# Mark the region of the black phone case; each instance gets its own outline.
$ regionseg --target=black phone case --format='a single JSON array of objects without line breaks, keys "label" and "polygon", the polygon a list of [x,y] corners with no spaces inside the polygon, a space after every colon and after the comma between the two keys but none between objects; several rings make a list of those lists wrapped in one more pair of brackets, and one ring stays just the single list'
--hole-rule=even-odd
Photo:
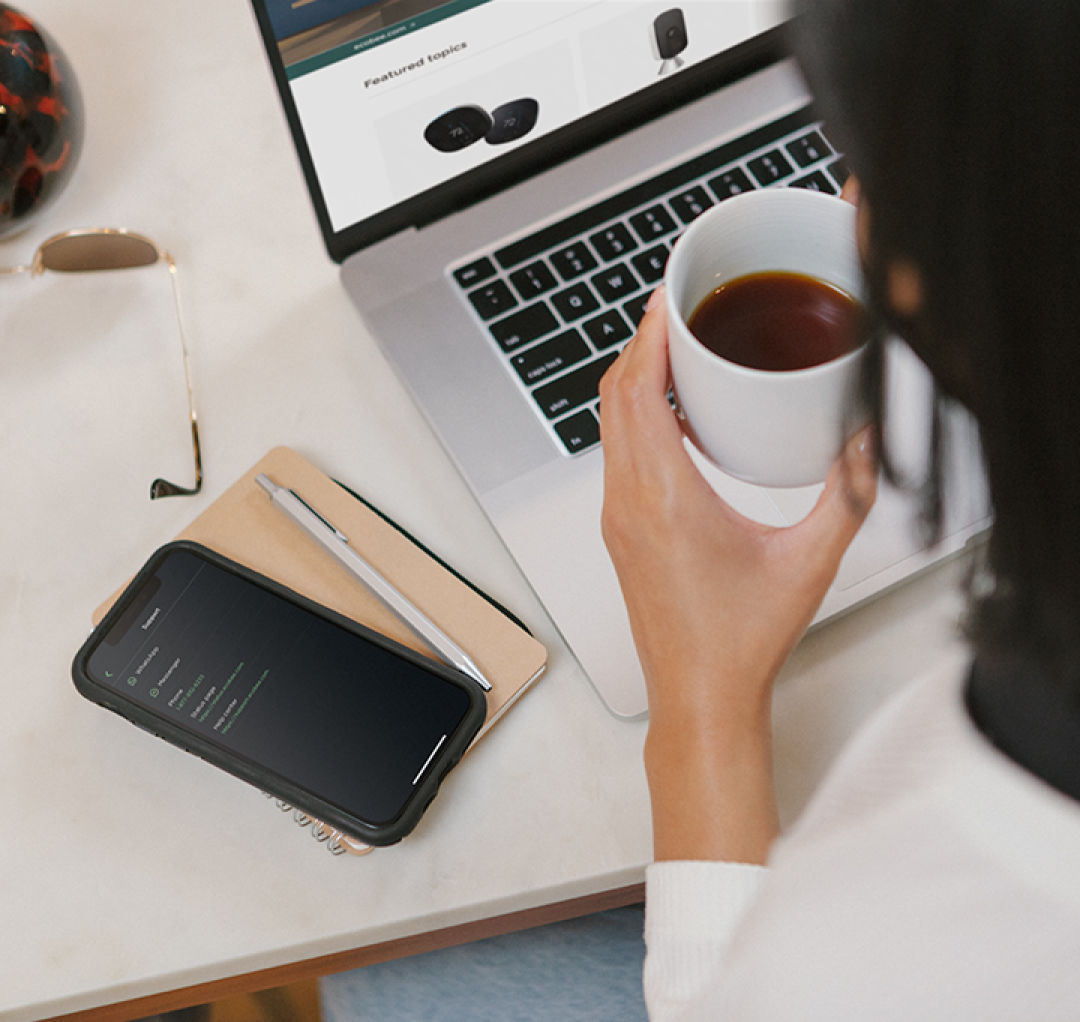
[{"label": "black phone case", "polygon": [[[154,552],[85,641],[72,662],[72,678],[79,693],[92,702],[116,712],[126,720],[316,818],[368,844],[384,846],[396,843],[413,830],[448,772],[457,764],[484,722],[487,706],[481,686],[465,675],[337,613],[197,543],[185,539],[168,543]],[[256,584],[275,595],[364,638],[441,677],[467,692],[470,698],[469,710],[463,723],[443,747],[431,770],[392,822],[375,826],[343,811],[284,778],[263,769],[244,758],[221,749],[197,735],[188,732],[90,677],[86,668],[89,657],[116,620],[124,613],[149,575],[170,551],[184,549]]]}]

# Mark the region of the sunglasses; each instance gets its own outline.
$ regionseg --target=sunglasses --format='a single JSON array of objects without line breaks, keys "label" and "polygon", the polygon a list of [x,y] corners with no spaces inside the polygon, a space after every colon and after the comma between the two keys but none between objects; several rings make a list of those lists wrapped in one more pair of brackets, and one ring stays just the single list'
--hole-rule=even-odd
[{"label": "sunglasses", "polygon": [[155,479],[151,485],[150,499],[179,495],[192,495],[200,492],[202,485],[202,468],[200,442],[191,380],[189,355],[184,332],[175,262],[170,255],[145,236],[121,229],[92,228],[72,230],[49,237],[37,248],[29,265],[0,268],[0,276],[27,273],[36,276],[48,271],[70,273],[133,268],[164,262],[170,274],[179,330],[195,465],[195,483],[193,487],[183,487],[162,478]]}]

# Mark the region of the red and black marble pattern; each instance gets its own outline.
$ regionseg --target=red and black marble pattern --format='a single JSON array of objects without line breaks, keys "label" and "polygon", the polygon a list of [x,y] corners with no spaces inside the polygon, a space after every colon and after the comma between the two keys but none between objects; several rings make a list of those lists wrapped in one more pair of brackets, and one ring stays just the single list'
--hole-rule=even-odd
[{"label": "red and black marble pattern", "polygon": [[62,52],[40,26],[14,8],[0,2],[0,234],[21,227],[26,218],[46,205],[66,184],[74,168],[81,146],[84,125],[82,102],[76,79]]}]

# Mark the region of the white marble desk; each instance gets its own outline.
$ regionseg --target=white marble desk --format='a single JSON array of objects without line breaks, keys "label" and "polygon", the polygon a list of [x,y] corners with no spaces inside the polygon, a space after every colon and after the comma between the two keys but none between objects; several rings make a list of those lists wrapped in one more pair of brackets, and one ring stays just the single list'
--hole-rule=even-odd
[{"label": "white marble desk", "polygon": [[[171,251],[179,264],[204,445],[206,484],[201,496],[149,502],[149,482],[159,473],[183,481],[191,471],[180,364],[166,274],[160,267],[85,278],[0,279],[0,780],[6,801],[0,841],[0,1018],[28,1019],[137,1001],[94,1016],[120,1018],[221,995],[636,897],[650,850],[647,797],[640,761],[644,724],[617,722],[602,706],[365,331],[322,248],[252,18],[243,1],[27,0],[25,7],[58,38],[79,72],[89,119],[84,157],[67,193],[20,237],[0,239],[0,261],[21,262],[46,235],[74,226],[110,225],[142,230]],[[405,843],[361,859],[333,858],[253,790],[80,699],[69,680],[69,664],[97,603],[273,445],[289,444],[375,501],[525,618],[551,650],[550,672],[451,777],[419,828]],[[786,670],[777,701],[778,778],[785,817],[796,814],[844,737],[883,696],[953,643],[955,565],[945,567],[809,637]]]}]

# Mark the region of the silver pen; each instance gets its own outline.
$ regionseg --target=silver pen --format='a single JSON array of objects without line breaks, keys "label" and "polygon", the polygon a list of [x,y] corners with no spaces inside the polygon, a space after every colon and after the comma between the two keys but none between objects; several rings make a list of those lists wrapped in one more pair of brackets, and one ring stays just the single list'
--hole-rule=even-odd
[{"label": "silver pen", "polygon": [[292,490],[277,485],[264,474],[258,474],[255,481],[270,495],[272,504],[288,516],[382,601],[446,662],[475,680],[486,690],[491,691],[491,684],[471,658],[459,645],[349,545],[347,537]]}]

